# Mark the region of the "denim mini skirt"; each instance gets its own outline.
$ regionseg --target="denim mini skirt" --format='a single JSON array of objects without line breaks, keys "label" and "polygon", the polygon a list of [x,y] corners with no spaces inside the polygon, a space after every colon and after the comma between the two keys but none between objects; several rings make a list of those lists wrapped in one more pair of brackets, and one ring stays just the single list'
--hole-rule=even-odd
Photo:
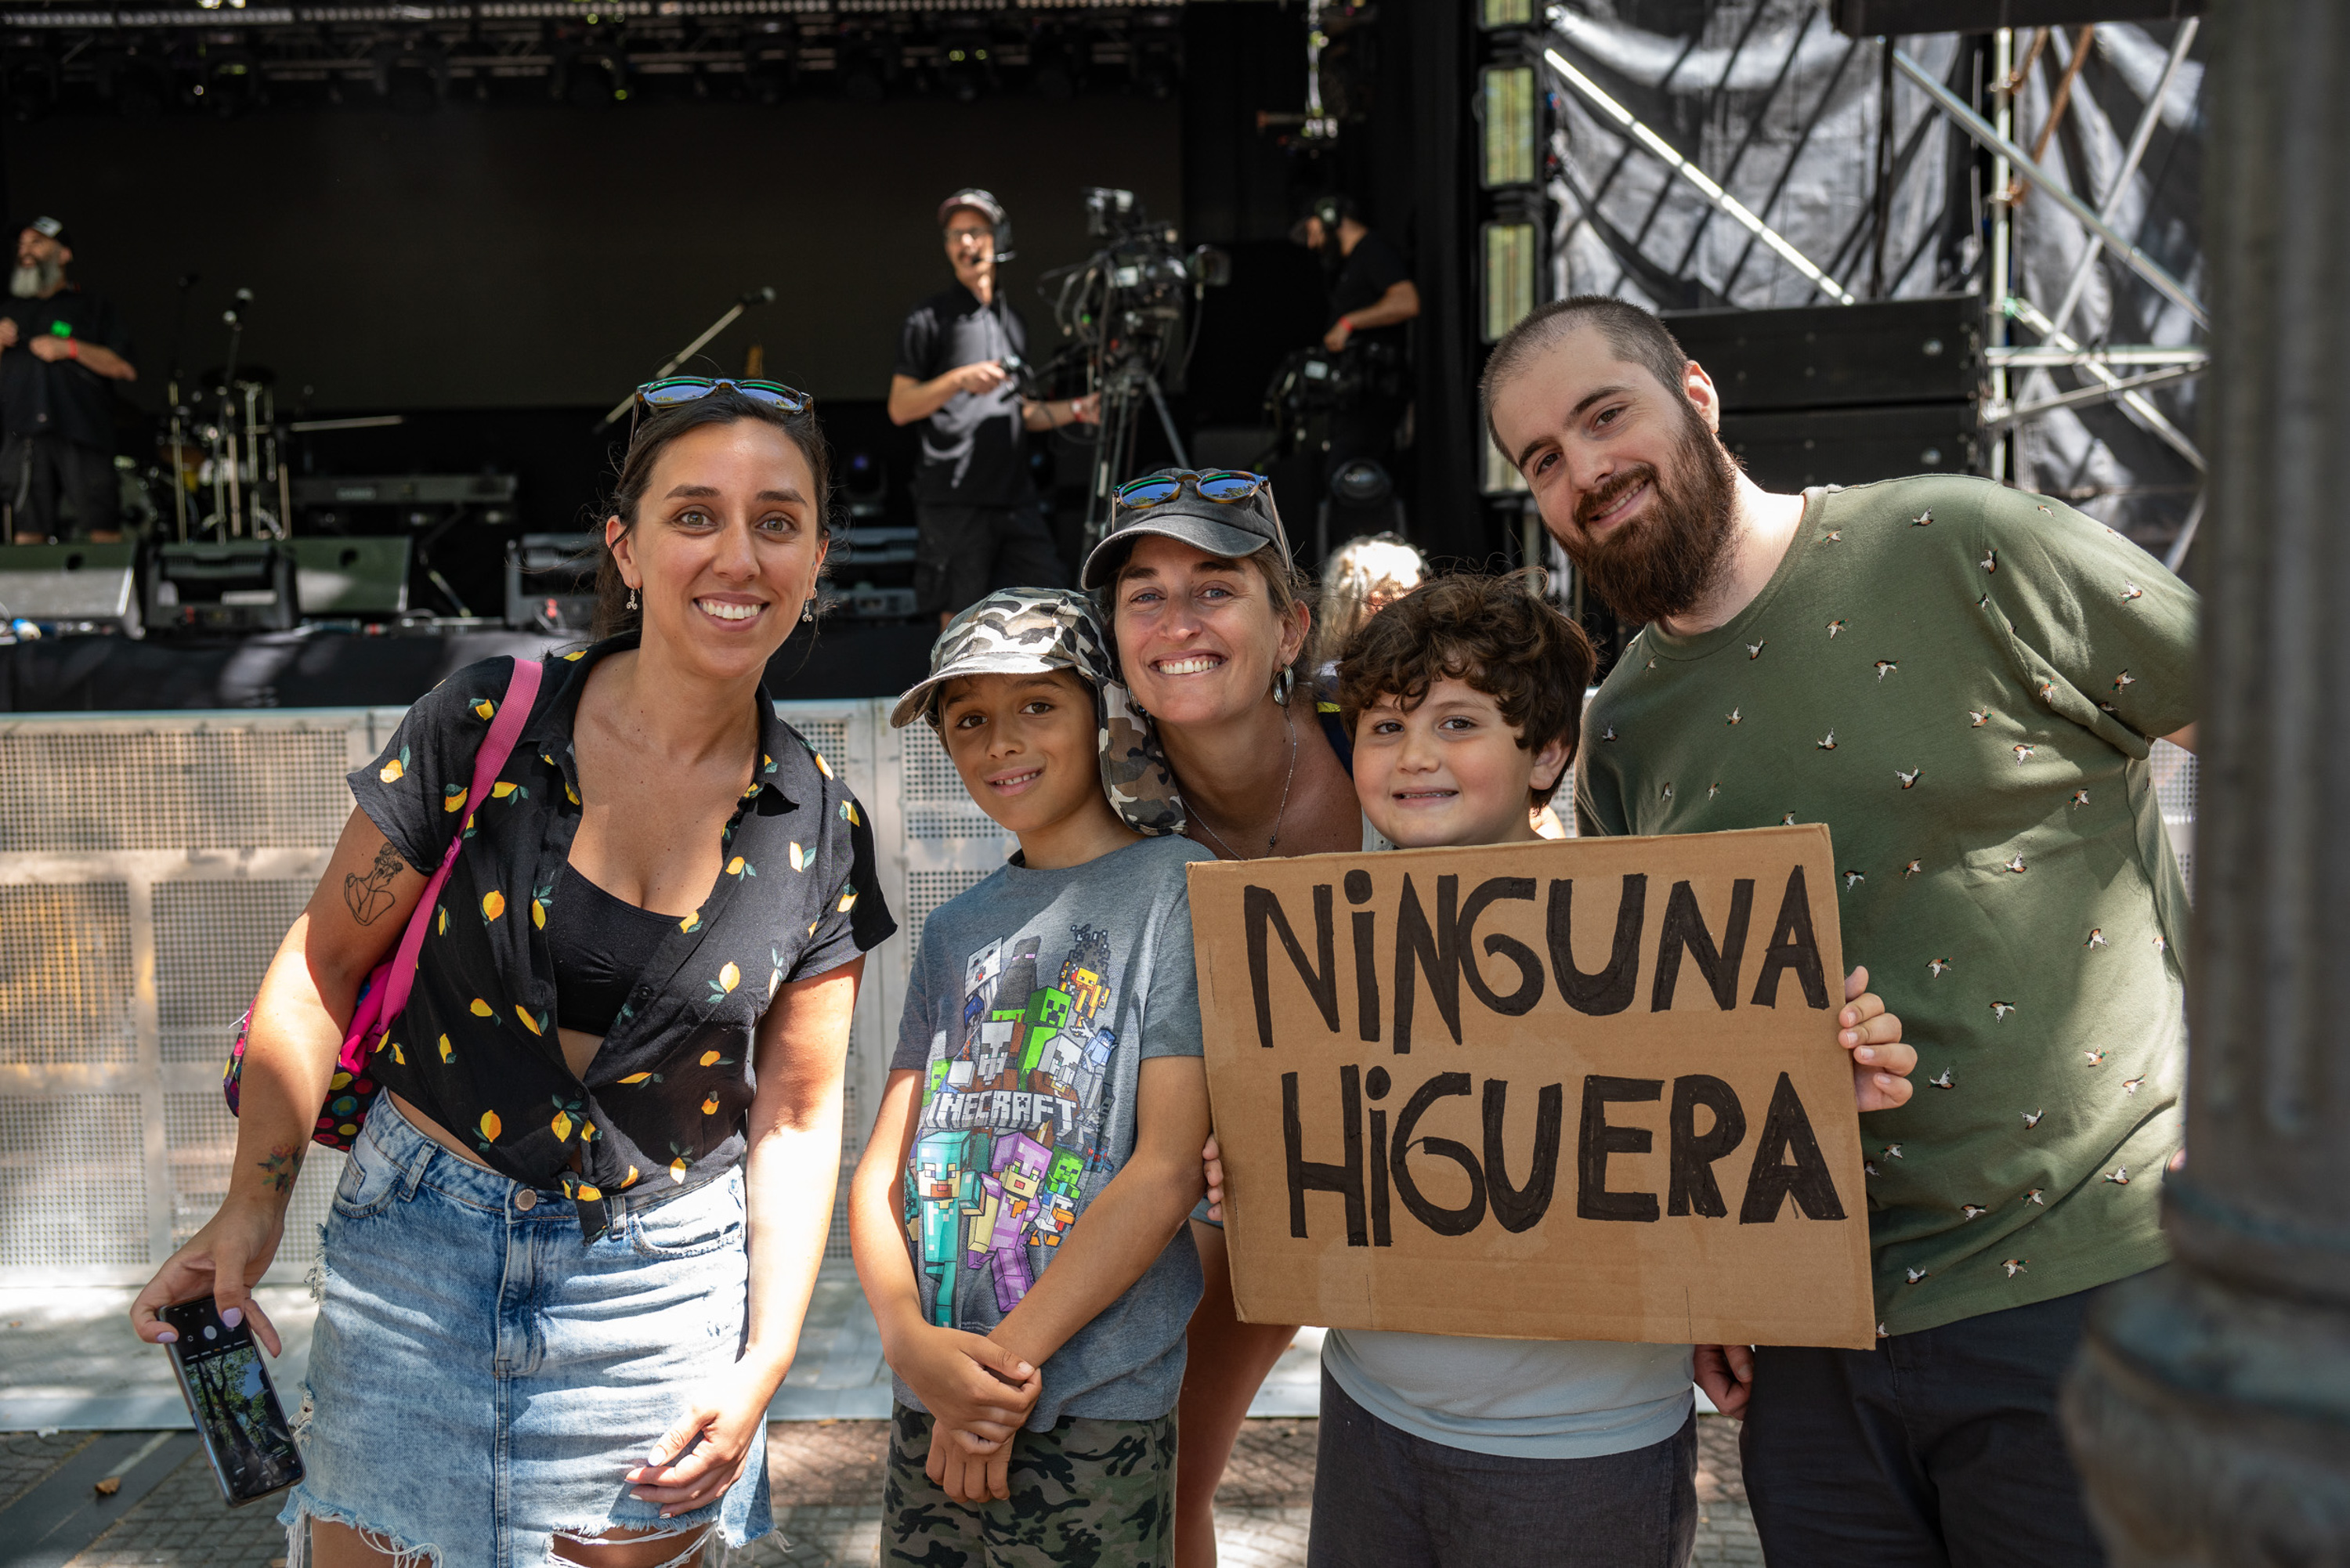
[{"label": "denim mini skirt", "polygon": [[338,1183],[321,1241],[322,1291],[296,1436],[306,1470],[279,1517],[289,1528],[288,1563],[305,1563],[307,1518],[353,1525],[405,1568],[512,1568],[547,1563],[556,1536],[592,1539],[617,1529],[690,1534],[712,1524],[736,1547],[771,1530],[764,1423],[736,1484],[709,1507],[666,1521],[622,1479],[705,1390],[730,1379],[747,1339],[746,1217],[741,1168],[656,1203],[609,1198],[610,1231],[584,1244],[575,1206],[560,1194],[516,1183],[451,1153],[419,1131],[385,1096],[374,1106]]}]

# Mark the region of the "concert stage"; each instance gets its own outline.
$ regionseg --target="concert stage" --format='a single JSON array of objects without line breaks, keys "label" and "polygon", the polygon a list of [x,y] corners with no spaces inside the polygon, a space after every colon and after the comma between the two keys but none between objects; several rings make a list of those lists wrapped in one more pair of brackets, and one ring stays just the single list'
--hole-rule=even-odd
[{"label": "concert stage", "polygon": [[[406,706],[453,671],[483,659],[573,645],[577,639],[484,626],[374,636],[314,628],[234,639],[193,640],[97,636],[50,638],[0,647],[0,713]],[[923,678],[933,631],[923,625],[847,621],[796,630],[768,667],[769,691],[781,701],[892,697]]]}]

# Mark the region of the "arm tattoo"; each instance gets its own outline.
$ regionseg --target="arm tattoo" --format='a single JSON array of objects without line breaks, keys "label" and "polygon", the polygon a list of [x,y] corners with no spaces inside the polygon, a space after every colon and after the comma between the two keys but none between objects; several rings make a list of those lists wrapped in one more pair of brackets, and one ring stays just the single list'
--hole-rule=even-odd
[{"label": "arm tattoo", "polygon": [[282,1197],[290,1193],[299,1171],[307,1148],[301,1144],[279,1144],[273,1147],[267,1158],[255,1163],[265,1172],[262,1179],[265,1190]]},{"label": "arm tattoo", "polygon": [[395,899],[390,886],[406,865],[400,853],[387,842],[380,848],[369,872],[346,874],[343,898],[358,924],[369,926],[392,907]]}]

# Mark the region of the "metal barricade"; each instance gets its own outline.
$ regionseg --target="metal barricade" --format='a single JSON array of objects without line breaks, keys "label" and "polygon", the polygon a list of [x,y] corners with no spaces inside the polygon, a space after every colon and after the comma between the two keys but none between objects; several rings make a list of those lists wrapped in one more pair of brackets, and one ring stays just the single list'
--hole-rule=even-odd
[{"label": "metal barricade", "polygon": [[[136,1284],[209,1216],[227,1187],[236,1127],[220,1096],[219,1075],[235,1025],[274,951],[322,873],[351,805],[342,774],[374,757],[404,710],[353,709],[275,712],[47,715],[0,722],[0,1284]],[[1002,864],[1010,841],[969,801],[929,727],[889,730],[887,700],[778,704],[864,802],[874,827],[881,887],[905,934],[872,954],[854,1018],[845,1097],[843,1193],[885,1079],[916,936],[926,913]],[[306,1164],[269,1282],[295,1283],[307,1272],[342,1157],[319,1148]],[[848,1258],[845,1202],[836,1207],[827,1261]]]}]

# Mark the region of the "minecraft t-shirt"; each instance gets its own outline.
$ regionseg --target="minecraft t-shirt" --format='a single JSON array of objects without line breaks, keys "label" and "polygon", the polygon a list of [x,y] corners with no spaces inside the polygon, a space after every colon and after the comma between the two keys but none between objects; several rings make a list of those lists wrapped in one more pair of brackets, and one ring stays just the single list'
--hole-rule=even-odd
[{"label": "minecraft t-shirt", "polygon": [[[1151,1057],[1202,1054],[1185,864],[1213,856],[1180,836],[1146,839],[1075,867],[1040,871],[1012,862],[930,915],[913,966],[892,1069],[922,1072],[920,1119],[904,1175],[906,1231],[927,1321],[984,1335],[1017,1304],[1135,1148],[1139,1062]],[[1174,1408],[1183,1370],[1186,1324],[1202,1289],[1198,1257],[1185,1224],[1140,1278],[1048,1359],[1028,1429],[1048,1431],[1061,1417],[1155,1420]],[[900,1379],[897,1399],[923,1407]]]}]

